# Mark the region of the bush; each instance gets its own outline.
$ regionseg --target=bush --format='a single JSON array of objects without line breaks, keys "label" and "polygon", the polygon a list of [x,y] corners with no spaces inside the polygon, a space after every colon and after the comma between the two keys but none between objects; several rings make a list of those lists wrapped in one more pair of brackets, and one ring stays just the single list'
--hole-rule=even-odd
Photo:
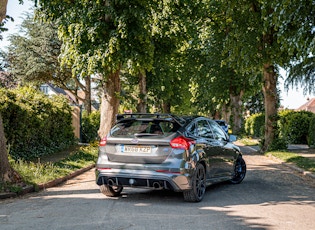
[{"label": "bush", "polygon": [[308,134],[308,145],[313,148],[315,147],[315,116],[314,116],[310,118],[310,122]]},{"label": "bush", "polygon": [[74,134],[73,134],[71,109],[66,98],[62,96],[57,96],[50,98],[38,91],[29,87],[24,87],[11,90],[0,89],[0,109],[3,119],[4,129],[9,149],[9,154],[15,159],[30,159],[49,154],[66,148],[74,143]]},{"label": "bush", "polygon": [[306,111],[288,111],[280,114],[279,125],[279,133],[282,138],[286,139],[288,143],[293,144],[307,144],[308,142],[309,129],[311,118],[315,116],[313,113]]},{"label": "bush", "polygon": [[254,114],[245,120],[245,131],[246,135],[253,136],[251,137],[256,137],[260,138],[264,136],[264,130],[265,118],[264,114],[258,113],[260,114]]},{"label": "bush", "polygon": [[278,138],[274,138],[274,139],[270,145],[268,147],[267,151],[283,150],[287,150],[288,146],[287,141],[285,139],[277,137]]},{"label": "bush", "polygon": [[[283,110],[278,113],[278,117],[277,126],[275,133],[275,137],[273,142],[269,147],[270,150],[281,150],[286,148],[287,144],[307,144],[310,146],[315,146],[315,114],[307,111],[303,111]],[[264,114],[255,114],[245,120],[245,131],[246,135],[253,137],[260,137],[263,144],[264,140]]]},{"label": "bush", "polygon": [[98,111],[94,111],[90,114],[88,115],[85,110],[82,115],[82,140],[80,140],[84,143],[89,143],[94,141],[97,140],[98,136],[98,131],[100,123],[100,112]]}]

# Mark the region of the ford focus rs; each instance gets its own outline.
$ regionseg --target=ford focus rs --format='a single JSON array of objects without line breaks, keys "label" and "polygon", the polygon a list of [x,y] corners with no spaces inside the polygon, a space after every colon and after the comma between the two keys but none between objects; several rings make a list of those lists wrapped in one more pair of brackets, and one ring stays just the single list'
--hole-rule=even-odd
[{"label": "ford focus rs", "polygon": [[117,116],[117,121],[107,136],[100,140],[98,159],[96,165],[96,182],[100,187],[100,191],[107,196],[119,196],[124,187],[136,187],[160,190],[165,189],[183,193],[184,200],[191,202],[198,202],[202,200],[205,194],[207,186],[224,181],[229,181],[234,184],[242,182],[246,174],[246,165],[239,148],[231,142],[236,140],[235,136],[230,136],[214,121],[208,118],[199,116],[177,116],[169,114],[123,114]]}]

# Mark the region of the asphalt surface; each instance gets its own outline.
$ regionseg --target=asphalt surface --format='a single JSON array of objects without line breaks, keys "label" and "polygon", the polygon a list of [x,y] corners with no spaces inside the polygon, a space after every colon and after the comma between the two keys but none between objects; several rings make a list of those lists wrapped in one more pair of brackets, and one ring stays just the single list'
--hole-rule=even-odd
[{"label": "asphalt surface", "polygon": [[181,193],[125,188],[121,196],[116,198],[109,198],[102,195],[95,183],[94,168],[58,186],[46,189],[37,193],[31,193],[19,198],[0,200],[0,230],[17,229],[111,229],[119,230],[130,229],[220,229],[293,229],[305,230],[314,229],[315,223],[315,183],[314,179],[304,176],[292,169],[270,158],[255,153],[251,148],[241,147],[244,153],[248,171],[243,183],[234,186],[228,183],[223,183],[209,187],[203,201],[198,203],[188,203],[184,201]]}]

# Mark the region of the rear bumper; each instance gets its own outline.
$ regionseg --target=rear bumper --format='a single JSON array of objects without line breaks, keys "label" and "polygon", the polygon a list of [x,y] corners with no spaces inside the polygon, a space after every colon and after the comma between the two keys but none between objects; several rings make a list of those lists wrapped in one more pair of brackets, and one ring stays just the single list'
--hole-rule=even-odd
[{"label": "rear bumper", "polygon": [[190,189],[190,173],[168,173],[151,171],[147,170],[113,169],[107,169],[97,168],[95,172],[96,172],[96,181],[97,185],[108,185],[134,187],[138,187],[152,189],[166,189],[171,190],[177,192]]}]

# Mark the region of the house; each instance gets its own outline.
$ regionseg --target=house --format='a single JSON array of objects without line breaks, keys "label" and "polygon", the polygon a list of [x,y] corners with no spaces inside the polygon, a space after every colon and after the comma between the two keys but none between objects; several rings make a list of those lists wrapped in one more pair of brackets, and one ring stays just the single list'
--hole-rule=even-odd
[{"label": "house", "polygon": [[[40,90],[45,94],[49,96],[55,95],[59,95],[61,94],[66,96],[69,100],[69,104],[74,105],[81,106],[79,107],[84,107],[84,105],[83,100],[77,100],[73,93],[67,90],[62,89],[50,83],[45,83],[47,84],[43,84],[40,86]],[[92,95],[92,111],[98,110],[99,108],[99,102],[95,99],[96,97],[96,95]],[[80,98],[85,98],[85,95],[84,91],[78,89],[77,94]]]},{"label": "house", "polygon": [[[67,97],[69,101],[69,103],[72,107],[72,125],[74,129],[74,131],[75,137],[81,140],[81,124],[82,108],[84,108],[84,105],[82,100],[77,101],[75,96],[70,92],[66,90],[64,90],[49,83],[45,83],[47,84],[41,84],[40,89],[44,94],[49,96],[56,95],[63,95]],[[99,106],[99,103],[92,98],[92,110],[98,110]],[[80,98],[85,98],[85,93],[81,90],[77,92]]]},{"label": "house", "polygon": [[50,96],[55,95],[60,95],[60,94],[65,96],[69,99],[69,103],[72,104],[76,104],[75,101],[76,101],[74,97],[71,94],[64,90],[50,83],[46,83],[48,84],[43,84],[40,86],[40,90],[46,95]]},{"label": "house", "polygon": [[308,99],[307,103],[303,104],[303,105],[296,109],[296,111],[308,111],[314,113],[315,113],[315,98],[311,98],[313,99]]}]

